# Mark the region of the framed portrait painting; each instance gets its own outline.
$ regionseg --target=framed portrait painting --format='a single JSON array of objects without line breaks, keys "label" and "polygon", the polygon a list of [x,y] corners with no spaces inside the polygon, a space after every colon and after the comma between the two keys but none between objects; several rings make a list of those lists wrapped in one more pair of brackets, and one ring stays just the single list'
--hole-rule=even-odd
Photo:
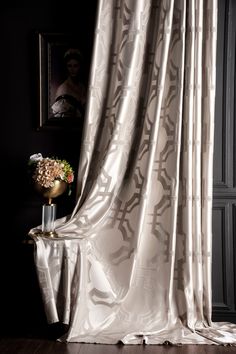
[{"label": "framed portrait painting", "polygon": [[78,40],[75,35],[59,33],[38,33],[39,76],[39,110],[38,129],[45,128],[65,128],[72,129],[79,128],[83,123],[86,104],[87,88],[88,68],[85,64],[87,60]]}]

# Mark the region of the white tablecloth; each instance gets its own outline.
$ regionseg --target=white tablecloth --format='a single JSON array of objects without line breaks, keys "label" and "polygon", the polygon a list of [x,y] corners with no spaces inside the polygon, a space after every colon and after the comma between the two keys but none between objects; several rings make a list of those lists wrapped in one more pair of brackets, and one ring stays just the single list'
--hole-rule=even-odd
[{"label": "white tablecloth", "polygon": [[49,323],[53,323],[59,321],[68,324],[70,320],[71,312],[72,308],[78,299],[79,291],[83,275],[81,273],[82,266],[81,261],[81,248],[85,246],[85,242],[78,239],[67,240],[65,239],[53,239],[38,237],[34,237],[35,243],[35,263],[47,318]]}]

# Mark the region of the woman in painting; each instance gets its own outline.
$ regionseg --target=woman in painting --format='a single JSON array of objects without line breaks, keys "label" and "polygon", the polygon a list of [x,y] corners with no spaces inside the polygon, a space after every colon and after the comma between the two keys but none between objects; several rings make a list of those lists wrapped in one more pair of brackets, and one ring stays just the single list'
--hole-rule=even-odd
[{"label": "woman in painting", "polygon": [[52,112],[54,117],[76,117],[81,118],[84,114],[84,110],[86,99],[86,90],[84,85],[80,79],[81,59],[81,55],[78,49],[71,48],[64,53],[64,59],[68,75],[66,79],[58,88],[56,92],[56,97],[55,101],[52,106]]}]

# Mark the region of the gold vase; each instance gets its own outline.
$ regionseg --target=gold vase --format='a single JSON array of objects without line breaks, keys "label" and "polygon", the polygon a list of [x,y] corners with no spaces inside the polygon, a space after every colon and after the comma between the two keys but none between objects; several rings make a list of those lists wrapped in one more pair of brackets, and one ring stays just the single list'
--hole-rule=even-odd
[{"label": "gold vase", "polygon": [[65,181],[59,180],[55,180],[53,186],[47,188],[40,185],[40,184],[36,182],[35,184],[35,188],[43,197],[48,198],[49,202],[48,204],[50,204],[52,203],[52,199],[57,197],[64,193],[65,192],[67,188],[67,184]]}]

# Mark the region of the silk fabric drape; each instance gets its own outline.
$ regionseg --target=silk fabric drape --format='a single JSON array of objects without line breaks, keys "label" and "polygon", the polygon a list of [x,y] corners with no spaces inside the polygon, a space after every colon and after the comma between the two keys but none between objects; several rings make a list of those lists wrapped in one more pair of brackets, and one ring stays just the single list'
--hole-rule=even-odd
[{"label": "silk fabric drape", "polygon": [[36,244],[35,260],[49,322],[60,320],[69,324],[69,332],[60,340],[105,343],[157,343],[168,341],[174,343],[236,343],[236,328],[229,324],[219,325],[211,323],[211,240],[212,170],[214,117],[217,0],[167,0],[163,1],[139,0],[100,0],[98,9],[88,102],[79,171],[78,190],[78,202],[70,219],[56,221],[61,240],[49,240],[35,236]]}]

